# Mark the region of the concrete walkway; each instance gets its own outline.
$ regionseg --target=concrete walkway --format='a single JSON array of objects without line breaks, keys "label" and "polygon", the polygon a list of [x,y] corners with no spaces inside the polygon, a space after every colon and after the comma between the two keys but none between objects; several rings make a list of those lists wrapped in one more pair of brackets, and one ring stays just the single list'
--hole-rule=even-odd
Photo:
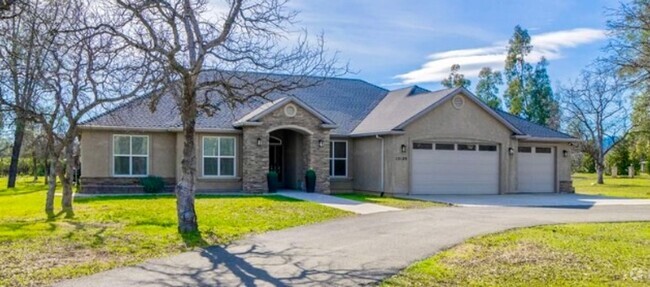
[{"label": "concrete walkway", "polygon": [[391,211],[397,211],[402,210],[398,208],[375,204],[356,201],[334,196],[318,193],[309,193],[298,191],[280,191],[276,194],[283,196],[306,201],[315,202],[330,207],[348,211],[358,214],[370,214]]},{"label": "concrete walkway", "polygon": [[161,259],[153,260],[137,266],[116,269],[86,277],[63,282],[56,286],[220,286],[356,286],[368,284],[375,284],[388,276],[395,274],[415,261],[420,260],[474,236],[506,230],[512,228],[554,223],[650,220],[650,206],[632,205],[628,206],[597,206],[587,209],[547,208],[481,207],[474,208],[452,207],[386,212],[347,218],[302,227],[292,228],[250,237],[227,246],[218,246]]},{"label": "concrete walkway", "polygon": [[446,203],[458,206],[471,207],[505,206],[508,207],[548,207],[571,208],[590,208],[596,206],[620,206],[643,205],[650,205],[650,199],[638,199],[622,198],[577,194],[508,194],[504,195],[417,195],[399,196],[405,198]]}]

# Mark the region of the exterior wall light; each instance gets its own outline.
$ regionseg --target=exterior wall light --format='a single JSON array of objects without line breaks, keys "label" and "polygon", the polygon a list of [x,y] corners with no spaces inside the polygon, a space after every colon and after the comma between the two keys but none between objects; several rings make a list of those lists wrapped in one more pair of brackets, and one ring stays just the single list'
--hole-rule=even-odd
[{"label": "exterior wall light", "polygon": [[405,144],[402,144],[401,147],[401,151],[402,153],[406,153],[407,152],[407,148]]},{"label": "exterior wall light", "polygon": [[563,150],[562,155],[563,153],[563,157],[566,157],[564,158],[568,157],[568,151],[567,150]]},{"label": "exterior wall light", "polygon": [[509,147],[508,150],[509,155],[514,155],[514,149],[511,147]]},{"label": "exterior wall light", "polygon": [[257,140],[257,146],[261,146],[262,144],[262,139],[258,137]]},{"label": "exterior wall light", "polygon": [[324,143],[324,142],[322,139],[318,141],[318,145],[319,147],[323,147]]}]

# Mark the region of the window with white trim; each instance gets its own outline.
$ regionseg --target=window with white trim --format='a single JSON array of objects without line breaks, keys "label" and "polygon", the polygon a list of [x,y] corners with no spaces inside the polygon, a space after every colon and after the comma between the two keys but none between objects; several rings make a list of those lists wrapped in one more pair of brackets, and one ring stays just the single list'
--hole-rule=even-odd
[{"label": "window with white trim", "polygon": [[338,141],[334,140],[330,142],[330,160],[329,158],[330,166],[330,176],[335,177],[347,177],[348,173],[347,171],[348,165],[348,141]]},{"label": "window with white trim", "polygon": [[117,176],[144,176],[148,175],[148,164],[149,142],[149,136],[133,135],[113,135],[113,174]]},{"label": "window with white trim", "polygon": [[203,137],[203,176],[220,176],[224,177],[235,176],[236,164],[236,142],[234,137]]}]

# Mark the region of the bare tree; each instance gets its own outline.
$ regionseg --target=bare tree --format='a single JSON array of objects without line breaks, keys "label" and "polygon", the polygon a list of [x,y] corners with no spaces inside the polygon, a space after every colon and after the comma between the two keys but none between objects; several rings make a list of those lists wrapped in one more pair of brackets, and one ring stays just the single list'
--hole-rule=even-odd
[{"label": "bare tree", "polygon": [[[90,117],[115,104],[123,102],[150,92],[158,86],[151,76],[158,71],[158,66],[151,62],[150,57],[137,55],[139,52],[116,36],[89,28],[100,25],[101,18],[82,0],[70,0],[52,5],[61,5],[60,9],[67,11],[66,16],[71,21],[66,21],[60,28],[49,54],[49,64],[44,71],[44,87],[55,106],[49,109],[43,109],[37,116],[50,136],[51,172],[59,177],[63,187],[62,198],[62,207],[67,216],[73,216],[72,197],[72,183],[77,166],[75,158],[75,144],[78,138],[80,122],[84,119]],[[65,161],[63,167],[58,166],[58,159]],[[52,210],[52,205],[47,205],[46,210]]]},{"label": "bare tree", "polygon": [[[626,90],[623,79],[603,68],[596,68],[589,71],[583,71],[578,79],[566,86],[560,88],[561,105],[565,116],[570,124],[568,128],[574,135],[579,137],[583,140],[579,147],[584,152],[592,156],[595,161],[598,177],[597,184],[604,184],[603,176],[604,168],[604,158],[607,152],[619,142],[625,138],[628,132],[628,127],[627,123],[628,113],[625,103]],[[606,148],[605,139],[614,141]]]},{"label": "bare tree", "polygon": [[[111,33],[120,37],[143,53],[152,57],[164,68],[166,85],[161,93],[174,93],[177,107],[181,114],[184,142],[181,166],[182,173],[175,190],[177,199],[178,231],[182,233],[199,232],[194,203],[196,172],[195,144],[194,139],[197,114],[201,112],[211,115],[226,106],[233,106],[257,98],[264,98],[272,92],[285,92],[303,86],[316,84],[305,77],[265,76],[260,74],[242,73],[236,71],[263,72],[308,76],[313,75],[327,76],[341,71],[334,68],[336,57],[326,57],[321,36],[316,45],[311,45],[304,33],[297,34],[290,31],[296,12],[289,11],[284,0],[224,1],[221,5],[202,0],[166,0],[152,1],[118,0],[103,2],[104,10],[114,15],[123,15],[127,18],[121,25],[105,26]],[[290,46],[289,40],[292,35],[298,35],[295,45]]]},{"label": "bare tree", "polygon": [[0,22],[0,100],[11,108],[12,120],[14,128],[14,133],[8,183],[6,187],[11,188],[15,187],[19,157],[22,148],[25,129],[29,119],[24,111],[34,107],[38,91],[39,74],[46,57],[48,45],[52,38],[39,17],[39,13],[42,8],[38,1],[28,4],[20,2],[10,8],[14,11],[20,10],[20,17],[14,17]]}]

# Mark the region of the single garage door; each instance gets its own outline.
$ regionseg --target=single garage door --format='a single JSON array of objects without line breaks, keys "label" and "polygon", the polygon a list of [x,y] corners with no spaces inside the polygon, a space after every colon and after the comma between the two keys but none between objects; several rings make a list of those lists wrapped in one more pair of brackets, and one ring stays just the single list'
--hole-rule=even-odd
[{"label": "single garage door", "polygon": [[497,145],[485,144],[439,143],[414,143],[412,153],[412,175],[411,194],[498,194],[499,186],[499,153]]},{"label": "single garage door", "polygon": [[527,193],[549,193],[554,192],[555,188],[554,149],[549,147],[524,147],[518,147],[518,192]]}]

